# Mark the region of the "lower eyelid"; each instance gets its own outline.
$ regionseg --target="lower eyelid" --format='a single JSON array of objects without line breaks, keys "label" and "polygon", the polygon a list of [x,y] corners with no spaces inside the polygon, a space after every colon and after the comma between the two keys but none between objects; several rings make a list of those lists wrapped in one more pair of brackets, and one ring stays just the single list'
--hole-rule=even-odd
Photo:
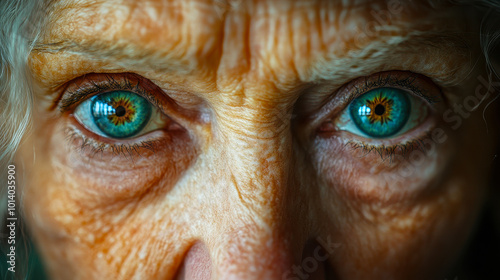
[{"label": "lower eyelid", "polygon": [[168,132],[161,130],[157,130],[131,138],[127,139],[115,139],[95,133],[91,131],[86,127],[82,124],[78,120],[72,113],[67,117],[69,118],[68,131],[76,132],[87,140],[91,140],[95,142],[93,146],[112,145],[131,145],[135,143],[139,143],[142,141],[156,140],[167,137],[169,134]]},{"label": "lower eyelid", "polygon": [[157,130],[133,139],[128,139],[115,141],[108,138],[97,135],[85,129],[78,121],[73,118],[64,131],[69,150],[79,155],[80,160],[92,160],[99,159],[100,161],[115,162],[122,159],[129,163],[136,164],[139,160],[155,158],[165,158],[166,161],[172,157],[182,157],[185,153],[180,151],[187,149],[193,149],[192,141],[188,133],[184,129],[169,131]]},{"label": "lower eyelid", "polygon": [[417,126],[407,131],[392,138],[380,139],[368,139],[364,137],[357,135],[351,133],[347,131],[342,131],[338,130],[334,132],[338,135],[344,135],[342,136],[357,142],[361,142],[365,143],[370,142],[371,145],[378,146],[384,146],[403,145],[430,132],[434,128],[436,127],[436,122],[433,116],[428,116],[425,120]]},{"label": "lower eyelid", "polygon": [[336,131],[318,132],[318,137],[320,137],[321,141],[333,141],[341,144],[355,156],[360,156],[368,160],[385,160],[388,158],[392,158],[395,156],[400,156],[407,159],[411,152],[417,150],[422,149],[422,143],[430,139],[431,139],[433,131],[437,126],[435,118],[429,116],[422,124],[400,136],[390,139],[368,139],[351,133],[347,131]]}]

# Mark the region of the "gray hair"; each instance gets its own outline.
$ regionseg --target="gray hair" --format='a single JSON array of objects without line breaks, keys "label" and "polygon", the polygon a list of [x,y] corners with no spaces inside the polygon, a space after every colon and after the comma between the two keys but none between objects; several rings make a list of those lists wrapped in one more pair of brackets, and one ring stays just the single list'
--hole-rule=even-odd
[{"label": "gray hair", "polygon": [[[27,63],[32,44],[37,39],[37,32],[35,15],[42,3],[38,0],[0,0],[0,7],[0,138],[0,175],[0,224],[4,233],[6,228],[6,215],[8,210],[7,181],[7,167],[13,162],[15,153],[24,135],[29,131],[31,122],[31,111],[33,104],[33,97],[29,71]],[[28,244],[21,238],[24,233],[20,227],[21,219],[19,219],[16,228],[18,237],[16,241],[16,270],[15,275],[4,275],[4,273],[10,273],[6,270],[1,272],[5,279],[24,279],[28,276],[29,264],[23,261],[28,259],[26,255]],[[7,244],[3,236],[0,246],[0,252],[4,255]],[[23,211],[16,206],[16,212],[20,213]]]},{"label": "gray hair", "polygon": [[[8,164],[13,161],[14,154],[17,149],[24,134],[29,130],[31,111],[33,99],[29,70],[27,68],[27,63],[28,55],[31,50],[31,43],[35,38],[32,22],[35,10],[40,1],[26,0],[22,0],[14,1],[9,0],[0,2],[0,105],[0,118],[2,121],[0,124],[0,170],[4,175]],[[4,188],[0,188],[1,196],[0,209],[6,209],[4,192]]]}]

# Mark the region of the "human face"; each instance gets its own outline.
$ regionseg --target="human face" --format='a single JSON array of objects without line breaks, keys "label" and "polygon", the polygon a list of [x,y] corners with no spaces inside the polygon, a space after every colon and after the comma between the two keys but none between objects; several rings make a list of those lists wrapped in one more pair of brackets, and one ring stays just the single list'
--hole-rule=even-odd
[{"label": "human face", "polygon": [[[489,160],[494,140],[479,125],[482,114],[464,109],[464,98],[474,95],[481,84],[481,66],[472,67],[479,56],[476,17],[455,6],[435,7],[415,1],[345,1],[239,1],[227,2],[198,0],[92,1],[61,0],[53,2],[41,39],[28,60],[37,85],[34,132],[20,154],[29,165],[24,201],[30,229],[52,279],[432,279],[440,277],[455,263],[471,232],[485,196],[487,169],[471,168]],[[144,98],[157,112],[159,128],[128,138],[112,137],[95,129],[77,112],[87,99],[117,90],[133,92]],[[349,105],[359,96],[381,86],[380,81],[408,98],[417,109],[412,111],[415,125],[397,135],[371,137],[347,128]]]}]

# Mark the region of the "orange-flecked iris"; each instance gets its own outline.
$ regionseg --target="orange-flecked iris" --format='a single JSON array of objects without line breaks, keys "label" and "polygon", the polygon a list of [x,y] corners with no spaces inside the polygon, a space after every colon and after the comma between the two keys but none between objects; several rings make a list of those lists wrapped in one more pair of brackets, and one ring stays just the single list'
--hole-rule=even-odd
[{"label": "orange-flecked iris", "polygon": [[370,113],[368,116],[370,123],[378,122],[384,124],[392,120],[391,116],[393,104],[393,100],[380,94],[372,100],[367,100],[367,107],[370,108]]},{"label": "orange-flecked iris", "polygon": [[118,97],[120,98],[115,98],[111,100],[110,104],[115,110],[114,114],[109,115],[108,118],[112,123],[118,126],[118,125],[122,125],[126,122],[128,123],[132,121],[134,116],[136,112],[136,108],[135,107],[131,102],[131,101],[123,97]]},{"label": "orange-flecked iris", "polygon": [[412,116],[411,105],[415,101],[408,97],[409,94],[402,90],[395,88],[384,87],[372,90],[353,100],[349,108],[350,114],[352,119],[358,128],[369,136],[379,138],[389,137],[396,134],[403,128],[410,117],[419,117],[417,116]]},{"label": "orange-flecked iris", "polygon": [[151,116],[152,110],[152,105],[145,99],[134,93],[126,91],[113,91],[97,95],[93,99],[90,108],[94,122],[102,133],[114,138],[125,138],[133,136],[140,132],[148,122]]}]

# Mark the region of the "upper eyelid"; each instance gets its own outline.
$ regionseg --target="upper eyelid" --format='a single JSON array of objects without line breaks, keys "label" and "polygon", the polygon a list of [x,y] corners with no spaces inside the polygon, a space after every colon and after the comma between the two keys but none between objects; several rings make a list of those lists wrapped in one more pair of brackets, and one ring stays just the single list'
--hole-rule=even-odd
[{"label": "upper eyelid", "polygon": [[[147,100],[161,111],[165,113],[165,105],[159,100],[158,95],[164,93],[154,93],[155,90],[149,90],[145,89],[140,80],[135,74],[127,73],[116,74],[98,73],[91,73],[77,78],[74,80],[67,82],[67,84],[62,90],[61,96],[57,102],[56,106],[59,107],[60,112],[64,113],[73,109],[80,103],[94,95],[117,90],[126,90],[138,94]],[[78,82],[83,80],[83,85],[77,85]],[[94,75],[100,79],[93,78]],[[137,81],[132,82],[131,78]]]},{"label": "upper eyelid", "polygon": [[[377,88],[390,87],[396,87],[408,91],[412,94],[425,100],[430,105],[438,103],[442,101],[444,97],[443,94],[442,89],[426,76],[412,72],[395,70],[393,71],[386,71],[355,79],[351,81],[337,91],[337,93],[348,95],[345,104],[350,104],[353,100],[366,93]],[[425,85],[420,86],[414,85],[415,81],[424,83]],[[399,78],[394,74],[403,75],[407,75]],[[437,91],[434,93],[429,93],[428,90],[432,90]],[[350,88],[350,86],[355,87],[355,91]],[[433,89],[429,89],[428,87],[433,87]]]},{"label": "upper eyelid", "polygon": [[[426,100],[428,103],[433,104],[438,102],[442,100],[443,96],[440,88],[435,88],[439,91],[439,95],[431,95],[423,93],[423,89],[412,84],[417,79],[427,78],[428,77],[419,74],[413,73],[409,73],[408,77],[400,79],[391,79],[391,74],[386,74],[387,76],[383,79],[380,78],[387,72],[392,72],[391,71],[387,71],[379,73],[369,76],[365,76],[365,84],[361,88],[355,87],[356,91],[349,96],[349,102],[366,93],[371,90],[378,88],[392,86],[399,86],[403,89],[410,90],[414,94]],[[368,82],[369,77],[370,78],[375,75],[379,75],[379,80],[375,81]],[[349,83],[354,83],[358,80],[354,80]]]}]

